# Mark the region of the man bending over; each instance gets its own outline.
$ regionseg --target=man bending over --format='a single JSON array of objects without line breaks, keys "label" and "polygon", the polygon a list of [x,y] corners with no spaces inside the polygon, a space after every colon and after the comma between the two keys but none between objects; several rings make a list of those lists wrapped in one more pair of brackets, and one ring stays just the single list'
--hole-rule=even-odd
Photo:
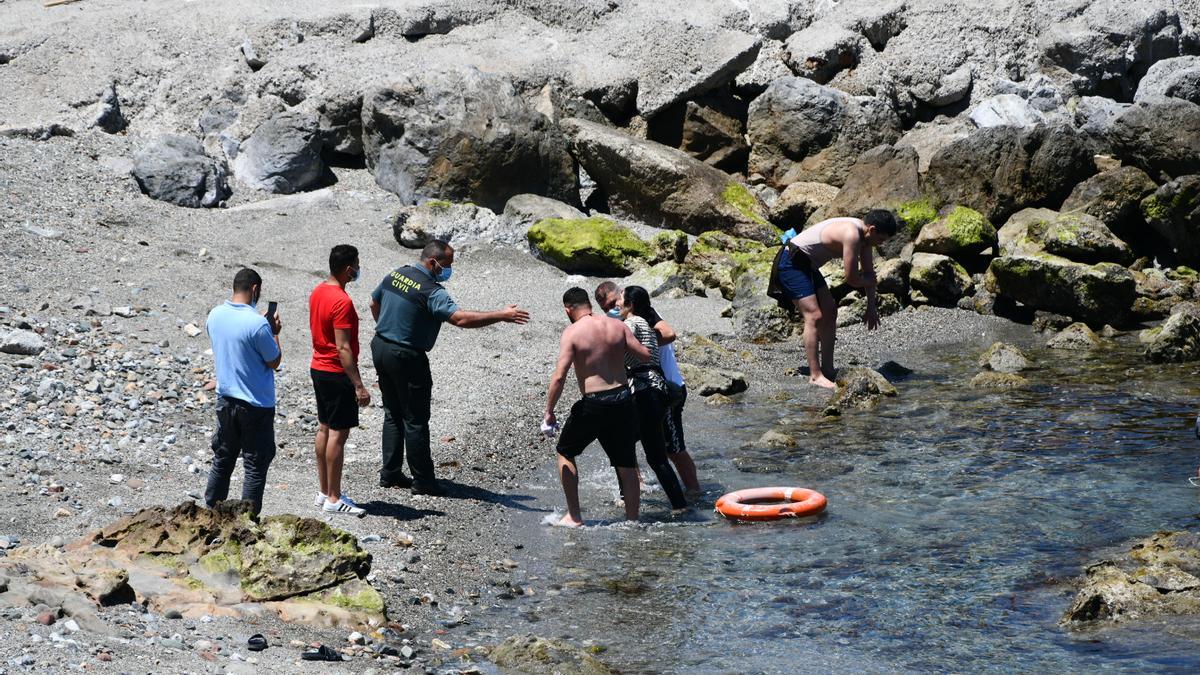
[{"label": "man bending over", "polygon": [[804,317],[804,345],[809,366],[811,383],[828,388],[834,388],[835,371],[833,358],[837,316],[837,304],[819,270],[828,261],[835,258],[844,258],[845,280],[850,286],[864,290],[868,302],[864,320],[867,328],[873,330],[880,324],[876,301],[876,282],[873,264],[872,247],[881,245],[897,233],[897,224],[893,213],[885,210],[872,210],[861,220],[854,218],[833,218],[817,223],[789,240],[778,266],[779,280],[794,304]]}]

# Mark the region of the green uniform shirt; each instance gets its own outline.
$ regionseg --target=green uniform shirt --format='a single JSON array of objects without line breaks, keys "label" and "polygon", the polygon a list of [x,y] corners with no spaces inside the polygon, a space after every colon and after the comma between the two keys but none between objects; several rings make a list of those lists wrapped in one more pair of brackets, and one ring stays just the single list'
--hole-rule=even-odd
[{"label": "green uniform shirt", "polygon": [[435,281],[425,268],[418,266],[403,266],[389,273],[371,294],[372,299],[381,306],[375,332],[384,339],[413,349],[427,352],[433,348],[442,325],[458,308],[445,289]]}]

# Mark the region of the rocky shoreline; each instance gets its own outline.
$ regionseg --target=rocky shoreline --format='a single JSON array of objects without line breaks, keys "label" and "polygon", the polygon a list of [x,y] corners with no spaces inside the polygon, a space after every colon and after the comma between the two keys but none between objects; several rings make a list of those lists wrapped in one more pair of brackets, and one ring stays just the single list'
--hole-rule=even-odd
[{"label": "rocky shoreline", "polygon": [[[0,1],[0,70],[12,92],[0,102],[0,229],[11,274],[0,279],[0,408],[5,412],[0,468],[16,489],[0,508],[0,552],[45,545],[52,551],[141,508],[176,504],[202,489],[211,429],[211,362],[202,322],[241,265],[262,272],[265,297],[280,301],[285,328],[276,459],[263,512],[305,514],[313,480],[309,446],[316,422],[308,384],[304,301],[332,244],[355,243],[372,280],[433,237],[449,238],[462,252],[452,291],[461,306],[485,309],[516,301],[535,314],[529,327],[446,333],[434,354],[436,458],[450,498],[415,498],[374,487],[381,410],[372,407],[348,447],[349,492],[373,514],[363,521],[338,522],[375,561],[368,576],[388,605],[392,635],[364,635],[353,651],[420,668],[470,656],[469,614],[536,590],[512,582],[521,557],[508,532],[540,516],[523,505],[522,485],[550,456],[533,425],[554,355],[562,289],[610,275],[652,289],[663,312],[689,336],[680,358],[714,403],[749,386],[754,396],[793,386],[779,375],[797,364],[797,327],[763,293],[779,230],[880,206],[894,208],[906,226],[878,259],[884,330],[870,336],[856,323],[866,306],[834,266],[823,270],[842,307],[839,363],[871,367],[935,344],[989,345],[1022,323],[1053,332],[1057,347],[1091,349],[1121,331],[1139,329],[1150,363],[1200,361],[1200,236],[1196,227],[1200,158],[1200,6],[1195,1],[986,3],[949,6],[939,2],[696,2],[681,14],[660,3],[625,0],[548,1],[395,0],[344,10],[309,1],[249,7],[223,0],[187,6],[92,0],[58,7]],[[114,634],[103,639],[39,620],[49,608],[24,605],[2,609],[0,658],[19,666],[192,670],[213,659],[230,668],[294,667],[298,648],[245,653],[247,634],[265,631],[273,645],[344,641],[346,636],[261,618],[258,630],[223,617],[171,619],[127,605],[99,613]],[[1015,354],[992,352],[974,386],[1023,387]],[[887,394],[887,384],[861,372],[846,401]],[[818,410],[825,397],[796,386],[796,400]],[[364,317],[367,287],[350,289]]]}]

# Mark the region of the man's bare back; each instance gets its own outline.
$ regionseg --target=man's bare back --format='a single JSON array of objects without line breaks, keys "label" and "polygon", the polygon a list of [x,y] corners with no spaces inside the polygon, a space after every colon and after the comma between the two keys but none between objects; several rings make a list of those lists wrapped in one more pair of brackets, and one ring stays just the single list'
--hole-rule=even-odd
[{"label": "man's bare back", "polygon": [[582,394],[594,393],[628,385],[624,361],[628,336],[633,337],[627,327],[621,322],[605,316],[590,315],[580,319],[565,330],[562,339],[562,350],[570,353],[571,362]]}]

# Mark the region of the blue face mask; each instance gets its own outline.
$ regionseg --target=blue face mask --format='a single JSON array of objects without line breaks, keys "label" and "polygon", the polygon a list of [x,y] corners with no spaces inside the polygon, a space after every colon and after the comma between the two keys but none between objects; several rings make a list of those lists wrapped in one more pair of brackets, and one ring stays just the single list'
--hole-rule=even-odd
[{"label": "blue face mask", "polygon": [[437,263],[440,269],[434,277],[437,282],[444,283],[450,279],[452,275],[452,268],[443,266],[439,263]]},{"label": "blue face mask", "polygon": [[348,281],[351,282],[355,282],[359,280],[361,276],[362,272],[361,266],[353,268],[352,274]]},{"label": "blue face mask", "polygon": [[615,318],[620,318],[621,313],[619,307],[614,307],[607,312],[608,316]]}]

